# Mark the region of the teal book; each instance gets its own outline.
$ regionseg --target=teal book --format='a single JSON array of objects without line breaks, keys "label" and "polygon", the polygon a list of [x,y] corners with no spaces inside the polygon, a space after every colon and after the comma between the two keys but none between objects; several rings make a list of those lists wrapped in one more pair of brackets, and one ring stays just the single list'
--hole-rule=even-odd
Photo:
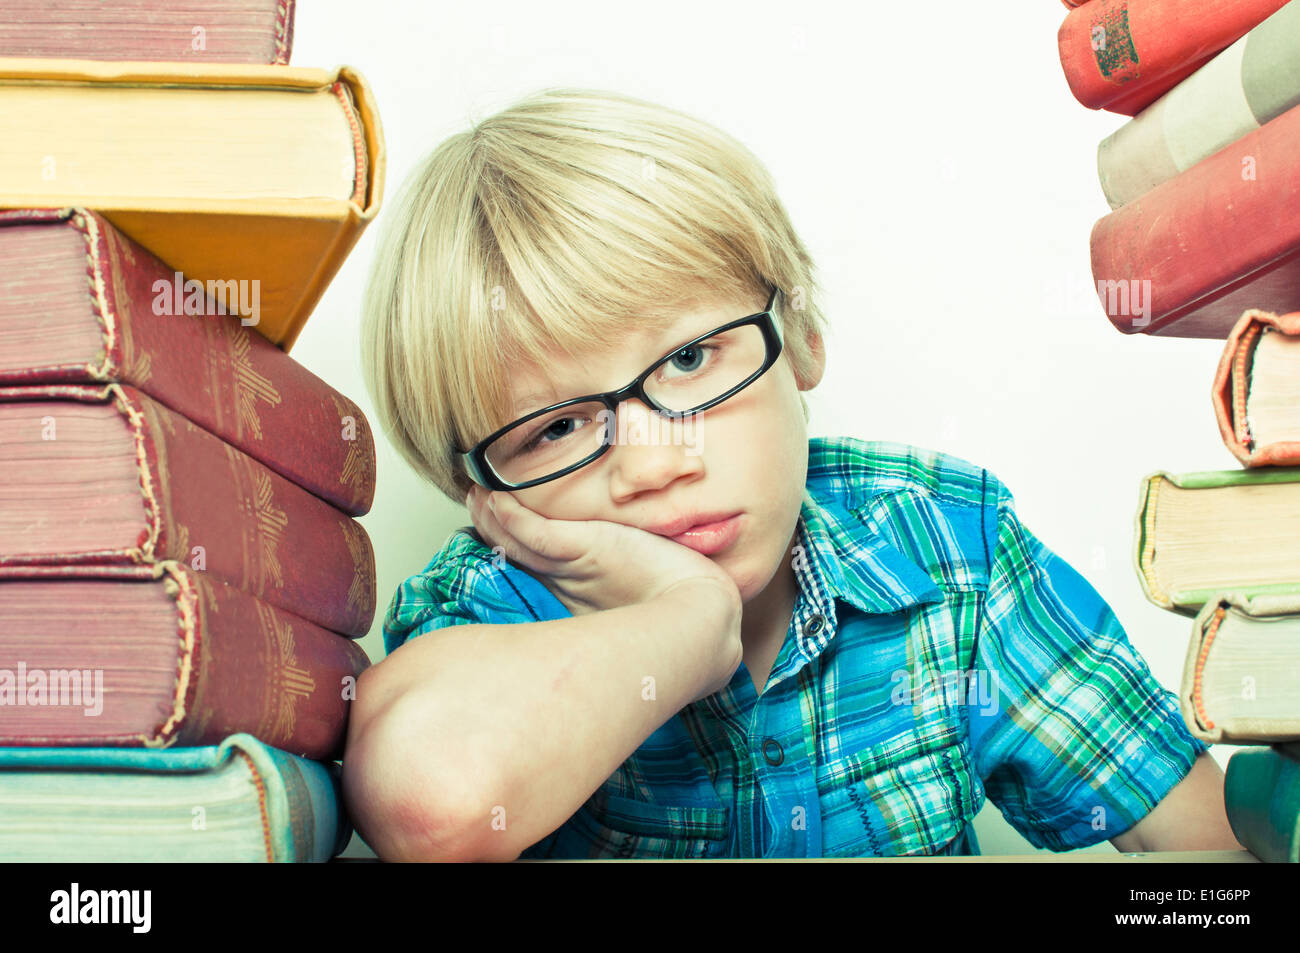
[{"label": "teal book", "polygon": [[353,831],[342,808],[339,765],[313,761],[270,747],[247,733],[231,735],[216,746],[158,749],[112,748],[0,747],[0,862],[324,862],[343,850]]},{"label": "teal book", "polygon": [[1225,806],[1230,825],[1237,840],[1261,861],[1300,863],[1300,743],[1289,743],[1246,748],[1232,754],[1225,775]]}]

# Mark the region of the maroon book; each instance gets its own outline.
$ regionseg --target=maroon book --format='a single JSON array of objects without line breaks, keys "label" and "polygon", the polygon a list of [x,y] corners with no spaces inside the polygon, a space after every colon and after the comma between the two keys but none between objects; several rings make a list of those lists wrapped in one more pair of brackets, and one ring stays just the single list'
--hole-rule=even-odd
[{"label": "maroon book", "polygon": [[126,60],[196,61],[287,65],[291,55],[295,0],[0,0],[0,56]]},{"label": "maroon book", "polygon": [[[1300,107],[1296,106],[1098,221],[1093,226],[1090,242],[1092,269],[1098,295],[1109,320],[1119,331],[1160,336],[1225,339],[1246,310],[1258,309],[1280,314],[1300,310]],[[1244,158],[1258,164],[1259,178],[1243,176]]]},{"label": "maroon book", "polygon": [[202,314],[188,313],[186,280],[95,213],[78,209],[16,209],[0,213],[0,386],[118,382],[132,385],[293,482],[352,515],[368,512],[375,490],[375,449],[369,424],[358,406],[290,357],[205,294]]},{"label": "maroon book", "polygon": [[375,612],[375,571],[372,545],[361,524],[128,385],[109,384],[102,387],[63,385],[0,389],[0,566],[79,564],[147,564],[170,559],[219,578],[267,602],[340,634],[356,637],[367,633]]},{"label": "maroon book", "polygon": [[0,567],[0,746],[198,746],[216,744],[232,733],[246,732],[279,749],[321,761],[340,757],[344,748],[349,701],[355,697],[355,682],[370,662],[361,646],[238,590],[170,561],[150,566]]}]

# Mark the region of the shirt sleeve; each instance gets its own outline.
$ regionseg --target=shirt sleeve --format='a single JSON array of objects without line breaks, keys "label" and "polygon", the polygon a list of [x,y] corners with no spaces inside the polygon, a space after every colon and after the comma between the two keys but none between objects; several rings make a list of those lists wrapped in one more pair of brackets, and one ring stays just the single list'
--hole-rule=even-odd
[{"label": "shirt sleeve", "polygon": [[454,535],[422,572],[408,578],[398,587],[384,619],[383,630],[386,653],[390,653],[410,639],[433,630],[466,624],[513,624],[566,617],[572,614],[539,579],[488,550],[465,528]]},{"label": "shirt sleeve", "polygon": [[422,572],[408,578],[400,584],[390,604],[383,623],[383,632],[386,654],[390,654],[406,641],[433,630],[463,624],[481,622],[468,595],[470,584],[462,563],[448,562],[441,565],[432,565]]},{"label": "shirt sleeve", "polygon": [[1186,776],[1195,760],[1209,746],[1188,732],[1175,693],[1160,686],[1130,642],[1111,608],[1074,568],[1040,542],[1016,517],[1010,492],[990,475],[997,499],[986,504],[985,540],[990,576],[975,653],[976,673],[992,690],[967,700],[974,767],[984,781],[986,793],[1014,828],[1035,846],[1060,851],[1088,846],[1121,835],[1147,814]]}]

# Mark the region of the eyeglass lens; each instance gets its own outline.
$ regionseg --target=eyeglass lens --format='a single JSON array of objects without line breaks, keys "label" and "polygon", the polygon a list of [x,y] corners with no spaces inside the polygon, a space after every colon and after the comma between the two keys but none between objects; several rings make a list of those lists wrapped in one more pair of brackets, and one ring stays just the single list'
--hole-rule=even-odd
[{"label": "eyeglass lens", "polygon": [[[489,463],[500,477],[510,483],[523,483],[553,475],[594,455],[604,444],[615,440],[616,421],[602,402],[594,401],[567,406],[524,422],[497,438],[485,451]],[[752,323],[727,330],[676,352],[652,371],[643,384],[648,395],[672,412],[686,412],[703,405],[738,386],[762,367],[767,351],[761,327]]]}]

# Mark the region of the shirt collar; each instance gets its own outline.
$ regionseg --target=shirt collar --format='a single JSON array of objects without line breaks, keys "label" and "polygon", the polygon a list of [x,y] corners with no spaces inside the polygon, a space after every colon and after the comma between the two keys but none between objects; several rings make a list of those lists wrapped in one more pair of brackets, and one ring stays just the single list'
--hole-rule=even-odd
[{"label": "shirt collar", "polygon": [[[831,637],[836,617],[834,599],[839,599],[867,614],[896,612],[924,602],[942,601],[943,595],[928,573],[867,525],[866,519],[854,515],[836,500],[817,496],[805,489],[799,520],[799,547],[792,562],[800,585],[810,604],[804,619],[796,619],[796,632],[820,648]],[[820,625],[814,618],[819,614],[825,617]]]}]

